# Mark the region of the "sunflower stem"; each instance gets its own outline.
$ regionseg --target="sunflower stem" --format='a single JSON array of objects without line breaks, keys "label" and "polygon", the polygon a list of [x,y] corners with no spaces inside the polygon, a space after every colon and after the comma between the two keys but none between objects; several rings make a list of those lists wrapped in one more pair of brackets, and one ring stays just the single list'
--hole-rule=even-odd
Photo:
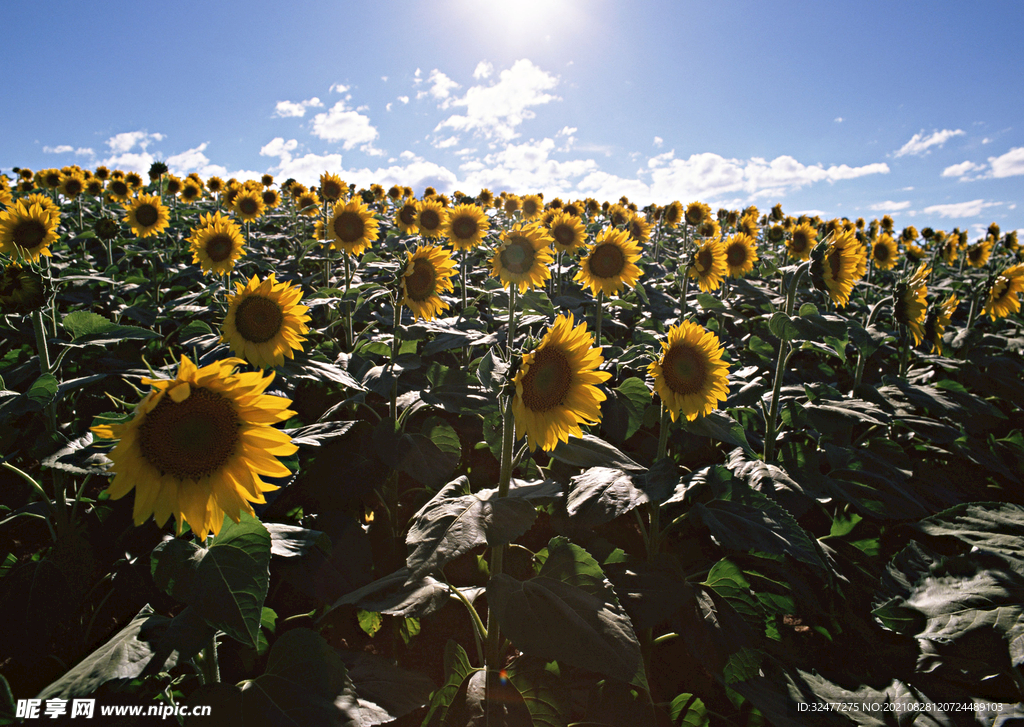
[{"label": "sunflower stem", "polygon": [[668,438],[671,422],[671,413],[666,405],[664,401],[661,402],[661,416],[658,447],[657,454],[655,461],[665,458],[667,455],[667,448]]},{"label": "sunflower stem", "polygon": [[392,385],[390,407],[390,415],[392,420],[397,422],[397,404],[398,382],[395,367],[400,341],[400,331],[401,313],[402,307],[396,296],[393,300],[393,309],[394,313],[393,328],[393,337],[391,353],[390,371],[392,378]]},{"label": "sunflower stem", "polygon": [[509,285],[509,309],[507,339],[507,353],[511,358],[512,348],[515,337],[515,314],[517,291],[517,287],[515,283]]},{"label": "sunflower stem", "polygon": [[[865,351],[861,350],[858,355],[858,361],[855,376],[853,392],[860,386],[865,368],[867,357]],[[879,311],[881,310],[882,304],[886,301],[882,300],[875,304],[870,311],[869,316],[864,326],[865,330],[871,327],[875,320]]]},{"label": "sunflower stem", "polygon": [[603,308],[604,292],[603,290],[598,293],[597,302],[595,333],[595,341],[598,348],[602,347],[602,330]]},{"label": "sunflower stem", "polygon": [[220,682],[220,677],[217,638],[216,632],[210,639],[206,646],[202,649],[201,670],[205,684],[214,684]]},{"label": "sunflower stem", "polygon": [[[784,337],[780,341],[773,386],[770,408],[766,423],[766,434],[763,460],[767,463],[774,461],[781,387],[784,375],[785,366],[788,359],[790,344]],[[810,267],[810,262],[805,262],[800,265],[794,273],[789,285],[786,301],[786,314],[791,316],[794,307],[799,282],[803,275]]]},{"label": "sunflower stem", "polygon": [[354,344],[354,340],[352,326],[352,312],[349,298],[349,294],[352,275],[351,267],[348,253],[345,251],[343,255],[345,267],[345,291],[343,303],[345,322],[345,348],[346,352],[351,352]]},{"label": "sunflower stem", "polygon": [[900,341],[900,350],[899,373],[899,378],[906,379],[909,364],[911,347],[910,342],[911,338],[908,330],[904,325],[899,325]]},{"label": "sunflower stem", "polygon": [[[41,375],[53,375],[54,368],[51,363],[47,343],[45,326],[41,309],[36,308],[31,315],[40,363]],[[56,525],[59,533],[68,523],[68,515],[65,494],[63,472],[58,469],[52,469],[56,520]],[[57,433],[55,402],[51,401],[44,406],[44,421],[47,433],[54,438]]]},{"label": "sunflower stem", "polygon": [[688,280],[689,282],[688,266],[683,266],[680,268],[682,271],[682,276],[680,302],[680,319],[684,319],[686,315],[687,309]]}]

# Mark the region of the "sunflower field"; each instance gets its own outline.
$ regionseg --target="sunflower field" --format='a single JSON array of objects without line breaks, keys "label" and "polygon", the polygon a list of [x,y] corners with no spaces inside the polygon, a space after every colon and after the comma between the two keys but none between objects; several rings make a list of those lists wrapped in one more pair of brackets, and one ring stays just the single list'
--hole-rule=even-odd
[{"label": "sunflower field", "polygon": [[295,181],[177,178],[156,162],[147,175],[70,167],[0,177],[0,723],[151,724],[157,714],[181,724],[607,727],[650,725],[1001,725],[1024,719],[1024,267],[1016,235],[993,226],[976,242],[959,230],[893,228],[893,221],[788,216],[781,208],[713,211],[700,201],[655,205],[523,195],[357,187],[326,171],[312,189]]}]

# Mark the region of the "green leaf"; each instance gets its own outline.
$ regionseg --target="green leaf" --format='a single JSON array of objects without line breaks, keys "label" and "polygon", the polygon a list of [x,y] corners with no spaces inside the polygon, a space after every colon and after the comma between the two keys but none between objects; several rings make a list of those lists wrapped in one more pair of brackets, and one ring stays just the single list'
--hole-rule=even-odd
[{"label": "green leaf", "polygon": [[166,541],[155,548],[151,568],[157,584],[178,600],[192,606],[209,623],[243,644],[257,648],[263,604],[269,585],[269,565],[271,554],[271,534],[258,520],[243,513],[239,523],[233,523],[229,517],[209,548],[178,540]]},{"label": "green leaf", "polygon": [[421,428],[421,433],[433,442],[439,450],[455,458],[457,463],[461,459],[462,453],[460,440],[458,434],[453,427],[444,420],[435,416],[427,419]]},{"label": "green leaf", "polygon": [[445,684],[433,694],[430,704],[430,708],[422,723],[423,727],[435,727],[441,724],[449,707],[455,698],[461,687],[476,670],[471,666],[468,656],[462,646],[450,639],[446,644],[444,652],[444,672],[446,676]]},{"label": "green leaf", "polygon": [[25,396],[41,409],[54,400],[58,392],[59,384],[56,378],[52,374],[46,373],[36,379],[25,394]]},{"label": "green leaf", "polygon": [[[69,699],[94,693],[105,682],[115,679],[133,679],[141,675],[146,666],[154,656],[154,648],[143,636],[144,627],[166,624],[170,619],[155,615],[151,607],[146,604],[131,622],[104,644],[87,656],[59,679],[49,685],[37,697],[41,699]],[[173,666],[176,660],[172,661],[166,668]]]},{"label": "green leaf", "polygon": [[724,310],[726,307],[724,303],[711,294],[701,292],[696,297],[697,301],[704,310]]},{"label": "green leaf", "polygon": [[380,613],[358,609],[357,612],[357,619],[360,627],[368,636],[373,637],[383,627],[383,619]]},{"label": "green leaf", "polygon": [[730,656],[723,670],[724,682],[728,684],[747,681],[763,675],[760,672],[760,666],[765,655],[760,650],[744,647]]},{"label": "green leaf", "polygon": [[533,727],[566,727],[567,723],[568,706],[566,702],[566,691],[559,677],[547,669],[543,660],[520,656],[507,668],[507,678],[512,687],[517,690],[530,715]]},{"label": "green leaf", "polygon": [[509,366],[501,357],[496,347],[491,347],[480,360],[477,370],[477,378],[483,386],[497,394],[507,381]]},{"label": "green leaf", "polygon": [[670,718],[674,727],[708,727],[709,721],[706,707],[703,701],[691,693],[682,693],[675,697],[669,707]]},{"label": "green leaf", "polygon": [[505,574],[493,576],[487,586],[488,601],[494,609],[502,630],[523,653],[545,659],[556,659],[562,662],[601,673],[645,689],[647,685],[640,648],[631,624],[597,562],[586,551],[563,538],[555,537],[548,545],[549,554],[538,576],[526,581],[519,581]]},{"label": "green leaf", "polygon": [[645,408],[652,402],[651,392],[643,380],[637,377],[629,377],[613,390],[622,395],[620,399],[624,404],[628,414],[628,424],[624,439],[628,439],[636,433],[642,425]]},{"label": "green leaf", "polygon": [[447,602],[449,597],[449,590],[447,586],[430,576],[409,583],[409,568],[403,567],[398,570],[371,583],[342,596],[329,608],[328,612],[343,605],[351,605],[389,615],[405,617],[409,616],[422,617],[437,610]]},{"label": "green leaf", "polygon": [[669,458],[662,458],[648,472],[628,472],[617,469],[602,467],[593,467],[572,478],[566,505],[567,514],[581,527],[591,527],[608,522],[636,507],[649,502],[659,504],[671,496],[680,480],[675,464]]},{"label": "green leaf", "polygon": [[309,629],[297,628],[285,632],[270,649],[264,674],[241,684],[243,712],[246,723],[306,726],[344,724],[350,719],[349,713],[335,702],[354,701],[354,692],[345,664],[340,655],[320,636]]},{"label": "green leaf", "polygon": [[555,459],[577,467],[609,467],[632,472],[641,472],[647,469],[634,461],[609,443],[597,437],[584,433],[583,438],[571,437],[567,442],[559,441],[556,447],[549,455]]},{"label": "green leaf", "polygon": [[705,584],[728,602],[734,609],[748,620],[759,623],[764,621],[764,613],[757,599],[751,590],[749,581],[745,578],[741,569],[728,559],[722,559],[713,566],[707,577]]},{"label": "green leaf", "polygon": [[1013,503],[982,502],[960,504],[921,521],[909,527],[931,536],[958,540],[968,546],[998,554],[1007,560],[1010,566],[1019,573],[1024,574],[1024,507]]},{"label": "green leaf", "polygon": [[435,685],[423,674],[401,668],[388,659],[363,652],[341,652],[354,693],[349,691],[335,703],[343,708],[351,720],[345,727],[370,727],[391,722],[426,704]]},{"label": "green leaf", "polygon": [[134,326],[117,325],[98,314],[86,311],[76,311],[66,315],[63,319],[63,326],[74,341],[84,344],[99,345],[106,345],[119,342],[125,339],[149,339],[160,338],[160,334],[154,331]]},{"label": "green leaf", "polygon": [[692,421],[683,421],[679,423],[682,429],[697,436],[706,436],[718,441],[741,447],[749,455],[753,456],[753,451],[746,438],[743,426],[726,413],[718,410],[714,410],[708,414],[698,417]]},{"label": "green leaf", "polygon": [[468,478],[461,477],[447,485],[414,516],[407,536],[409,581],[414,581],[439,570],[448,562],[480,545],[494,546],[511,542],[530,528],[536,516],[535,508],[529,501],[516,497],[497,498],[497,490],[489,489],[467,495],[463,494],[468,488]]}]

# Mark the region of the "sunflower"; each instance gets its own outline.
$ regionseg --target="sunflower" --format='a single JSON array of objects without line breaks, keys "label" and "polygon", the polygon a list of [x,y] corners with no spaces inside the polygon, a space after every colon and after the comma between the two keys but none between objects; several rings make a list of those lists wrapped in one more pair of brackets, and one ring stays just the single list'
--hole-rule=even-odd
[{"label": "sunflower", "polygon": [[533,194],[523,196],[520,201],[522,217],[525,221],[534,221],[541,215],[544,209],[544,204],[542,198],[538,195]]},{"label": "sunflower", "polygon": [[110,177],[110,170],[105,166],[101,166],[96,167],[93,173],[98,178],[105,181]]},{"label": "sunflower", "polygon": [[955,295],[950,295],[946,300],[932,307],[925,322],[923,332],[924,340],[932,342],[932,351],[941,356],[943,351],[943,335],[946,327],[959,304],[959,298]]},{"label": "sunflower", "polygon": [[626,230],[607,228],[600,233],[582,261],[574,279],[591,288],[592,293],[596,296],[601,292],[608,296],[618,294],[624,286],[634,287],[643,271],[635,264],[640,258],[640,246],[629,234]]},{"label": "sunflower", "polygon": [[85,182],[85,193],[92,197],[100,197],[104,191],[104,181],[96,177],[92,177]]},{"label": "sunflower", "polygon": [[1002,271],[996,278],[989,290],[987,300],[982,312],[987,315],[993,320],[1013,314],[1020,310],[1019,294],[1024,291],[1024,264],[1017,264]]},{"label": "sunflower", "polygon": [[517,225],[510,230],[501,234],[501,243],[495,251],[491,261],[491,276],[499,278],[504,285],[517,284],[520,293],[524,293],[528,288],[541,286],[552,275],[548,266],[553,262],[553,256],[549,248],[553,241],[545,230],[537,225]]},{"label": "sunflower", "polygon": [[725,241],[724,246],[725,257],[729,275],[734,278],[739,278],[752,271],[755,263],[759,260],[755,238],[743,232],[739,232]]},{"label": "sunflower", "polygon": [[722,358],[724,350],[717,336],[696,323],[687,321],[670,328],[666,341],[662,343],[662,357],[648,366],[648,371],[654,380],[654,388],[675,422],[680,413],[691,421],[714,410],[728,395],[728,365]]},{"label": "sunflower", "polygon": [[692,226],[696,226],[700,224],[711,217],[711,211],[709,205],[696,201],[689,204],[686,208],[684,215],[686,222]]},{"label": "sunflower", "polygon": [[171,197],[175,197],[178,196],[184,187],[184,182],[179,178],[170,174],[165,181],[164,189],[164,193]]},{"label": "sunflower", "polygon": [[629,234],[630,238],[639,243],[643,243],[649,241],[651,226],[644,217],[634,214],[626,224],[626,229]]},{"label": "sunflower", "polygon": [[817,232],[813,226],[809,223],[804,223],[796,226],[793,230],[789,240],[787,240],[788,255],[797,260],[804,261],[808,260],[817,238]]},{"label": "sunflower", "polygon": [[483,188],[477,196],[477,203],[485,209],[493,206],[494,200],[493,194],[488,188]]},{"label": "sunflower", "polygon": [[584,245],[586,238],[586,231],[581,218],[565,211],[555,213],[548,227],[549,233],[553,240],[555,249],[559,252],[571,254]]},{"label": "sunflower", "polygon": [[85,177],[79,172],[72,172],[62,176],[58,189],[61,195],[66,199],[70,200],[76,198],[85,191]]},{"label": "sunflower", "polygon": [[143,238],[159,234],[168,227],[170,221],[167,209],[161,202],[159,197],[155,195],[142,195],[123,207],[127,210],[126,220],[137,237]]},{"label": "sunflower", "polygon": [[277,458],[297,452],[288,435],[272,426],[294,415],[288,398],[263,394],[274,378],[261,372],[237,373],[236,368],[245,362],[233,357],[199,368],[183,355],[175,380],[142,379],[154,389],[139,403],[131,420],[123,424],[94,426],[91,431],[99,438],[121,440],[110,453],[114,478],[107,492],[112,499],[119,499],[135,488],[134,521],[139,526],[151,515],[160,527],[174,514],[179,535],[186,523],[202,541],[209,533],[218,534],[226,516],[238,523],[242,512],[255,515],[250,503],[265,503],[264,493],[279,489],[263,481],[260,476],[283,477],[291,473]]},{"label": "sunflower", "polygon": [[347,185],[335,174],[325,172],[320,175],[319,181],[320,183],[320,195],[326,200],[330,202],[335,202],[341,199],[348,191]]},{"label": "sunflower", "polygon": [[898,259],[898,249],[896,243],[888,233],[883,233],[877,238],[872,246],[871,253],[873,265],[882,270],[889,270],[896,266]]},{"label": "sunflower", "polygon": [[113,178],[107,183],[106,190],[107,194],[111,201],[119,203],[127,202],[132,193],[131,187],[123,179]]},{"label": "sunflower", "polygon": [[360,198],[354,198],[346,202],[339,201],[333,205],[327,224],[328,239],[332,242],[328,245],[333,249],[341,249],[353,255],[359,255],[378,238],[378,222]]},{"label": "sunflower", "polygon": [[678,201],[672,201],[664,210],[662,217],[663,222],[668,229],[674,228],[682,221],[684,212],[682,204]]},{"label": "sunflower", "polygon": [[757,215],[745,214],[740,220],[735,230],[740,233],[744,233],[756,239],[758,235],[759,229]]},{"label": "sunflower", "polygon": [[244,241],[239,226],[231,219],[218,213],[201,215],[200,226],[193,229],[189,240],[193,254],[193,263],[199,263],[204,271],[219,274],[226,274],[231,271],[237,261],[244,253]]},{"label": "sunflower", "polygon": [[244,189],[234,197],[232,209],[241,221],[249,222],[258,219],[265,212],[266,206],[263,200],[262,193],[252,190]]},{"label": "sunflower", "polygon": [[271,209],[276,207],[281,204],[281,196],[278,190],[267,188],[260,194],[267,209]]},{"label": "sunflower", "polygon": [[906,245],[906,254],[913,261],[918,262],[924,259],[927,255],[927,250],[919,246],[912,242],[908,242]]},{"label": "sunflower", "polygon": [[520,201],[518,197],[514,195],[506,195],[502,201],[501,207],[505,214],[505,215],[510,217],[520,210]]},{"label": "sunflower", "polygon": [[229,297],[227,315],[223,325],[221,341],[230,344],[232,351],[255,367],[266,368],[281,366],[286,358],[293,358],[293,350],[302,350],[302,343],[308,330],[308,307],[299,304],[302,296],[301,289],[285,282],[277,282],[273,272],[262,282],[254,275],[246,285],[236,282],[236,293]]},{"label": "sunflower", "polygon": [[688,274],[691,279],[696,280],[701,291],[706,292],[717,290],[728,271],[724,246],[719,238],[711,238],[702,243],[694,253],[688,267]]},{"label": "sunflower", "polygon": [[222,179],[216,176],[212,176],[207,179],[206,184],[207,189],[213,194],[217,194],[224,190],[224,183]]},{"label": "sunflower", "polygon": [[970,266],[976,268],[984,267],[988,261],[992,249],[995,242],[995,238],[990,237],[985,240],[974,244],[967,248],[967,261]]},{"label": "sunflower", "polygon": [[[4,184],[0,183],[0,208],[5,208],[11,206],[13,202],[13,196],[9,188]],[[0,179],[7,179],[1,175],[0,175]]]},{"label": "sunflower", "polygon": [[415,318],[431,321],[450,306],[440,298],[439,293],[454,291],[452,279],[455,272],[456,264],[444,248],[437,246],[418,246],[415,252],[409,252],[405,268],[401,278],[402,296],[401,305],[409,307]]},{"label": "sunflower", "polygon": [[630,211],[624,206],[620,204],[611,205],[605,214],[612,227],[618,227],[627,224],[631,217]]},{"label": "sunflower", "polygon": [[914,345],[919,345],[924,337],[924,324],[926,320],[927,306],[927,282],[931,269],[923,262],[908,280],[899,282],[895,288],[893,296],[893,305],[894,317],[897,323],[908,328],[914,340]]},{"label": "sunflower", "polygon": [[811,269],[812,279],[816,288],[826,291],[837,306],[844,307],[848,304],[854,283],[861,278],[866,270],[866,251],[856,240],[853,233],[845,230],[832,237],[821,251],[820,257],[816,257]]},{"label": "sunflower", "polygon": [[310,216],[315,216],[319,213],[320,199],[316,193],[307,189],[301,185],[293,185],[292,191],[299,187],[298,193],[293,195],[295,207],[299,214]]},{"label": "sunflower", "polygon": [[16,262],[11,262],[3,270],[0,280],[0,312],[5,314],[16,313],[28,313],[43,306],[45,299],[42,277],[31,269],[23,267]]},{"label": "sunflower", "polygon": [[417,203],[417,215],[416,224],[422,236],[435,238],[442,236],[448,212],[440,201],[432,198],[426,198]]},{"label": "sunflower", "polygon": [[484,236],[489,228],[489,219],[481,208],[473,204],[459,204],[448,213],[443,229],[443,233],[449,240],[456,250],[470,250],[481,244]]},{"label": "sunflower", "polygon": [[553,450],[560,441],[567,442],[570,436],[582,437],[581,423],[592,424],[599,422],[601,417],[600,404],[607,397],[597,386],[610,378],[610,373],[596,370],[604,362],[600,348],[596,348],[585,322],[574,327],[573,314],[558,316],[537,348],[524,356],[513,381],[515,392],[512,403],[517,439],[525,434],[531,449]]},{"label": "sunflower", "polygon": [[56,189],[59,187],[62,176],[61,170],[52,168],[50,169],[43,170],[38,173],[39,186],[46,189]]},{"label": "sunflower", "polygon": [[49,246],[58,240],[57,228],[59,219],[38,203],[29,204],[27,200],[19,200],[12,206],[0,213],[0,251],[12,256],[20,257],[31,262],[39,261],[40,256],[51,257]]},{"label": "sunflower", "polygon": [[186,203],[190,203],[201,199],[203,195],[203,188],[201,184],[192,179],[188,179],[184,181],[180,194],[182,201]]},{"label": "sunflower", "polygon": [[144,181],[141,175],[136,172],[128,172],[124,178],[125,182],[131,187],[133,191],[138,191],[143,187]]},{"label": "sunflower", "polygon": [[717,220],[711,219],[707,219],[695,228],[694,232],[696,236],[704,239],[713,238],[719,238],[721,235],[721,225]]},{"label": "sunflower", "polygon": [[417,220],[417,203],[411,199],[406,201],[397,210],[395,215],[394,222],[403,234],[411,235],[418,233]]}]

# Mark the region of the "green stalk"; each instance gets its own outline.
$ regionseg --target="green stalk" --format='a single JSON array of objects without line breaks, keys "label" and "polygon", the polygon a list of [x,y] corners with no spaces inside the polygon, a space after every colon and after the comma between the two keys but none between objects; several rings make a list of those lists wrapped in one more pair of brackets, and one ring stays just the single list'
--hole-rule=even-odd
[{"label": "green stalk", "polygon": [[354,344],[354,340],[352,326],[352,312],[350,302],[348,298],[351,284],[352,272],[348,252],[343,253],[345,268],[345,293],[343,303],[345,319],[346,352],[350,352]]},{"label": "green stalk", "polygon": [[[498,497],[503,498],[508,495],[512,473],[515,423],[512,406],[513,396],[505,396],[502,425],[502,440],[498,490]],[[501,646],[500,628],[493,610],[489,606],[487,617],[486,633],[485,666],[487,670],[486,689],[489,694],[494,690],[500,668]],[[490,571],[492,578],[502,573],[504,556],[507,546],[502,544],[494,547],[491,552]],[[511,357],[511,349],[514,338],[515,285],[510,285],[508,350]],[[488,698],[488,710],[494,701]]]},{"label": "green stalk", "polygon": [[[42,310],[37,308],[31,315],[40,363],[41,375],[52,374],[54,370],[49,354],[43,317]],[[63,472],[58,469],[52,469],[56,518],[56,526],[59,533],[69,523],[65,494]],[[44,406],[44,421],[47,433],[51,435],[57,434],[56,412],[55,403],[51,401]]]},{"label": "green stalk", "polygon": [[515,283],[509,285],[509,311],[507,337],[507,352],[510,357],[515,336],[515,304],[518,290]]},{"label": "green stalk", "polygon": [[602,347],[602,330],[603,308],[604,293],[603,290],[598,293],[597,302],[595,333],[595,339],[597,347]]},{"label": "green stalk", "polygon": [[220,682],[220,677],[218,653],[218,647],[215,633],[210,639],[206,646],[202,649],[201,670],[205,684],[214,684]]},{"label": "green stalk", "polygon": [[393,321],[393,339],[391,353],[391,374],[393,379],[391,395],[390,410],[390,416],[393,421],[397,422],[397,392],[398,388],[397,375],[395,372],[395,366],[400,340],[400,327],[402,306],[398,300],[396,295],[393,299],[394,320]]},{"label": "green stalk", "polygon": [[[860,351],[858,355],[858,359],[853,390],[855,391],[861,383],[866,363],[867,357],[864,351]],[[876,318],[878,313],[881,309],[884,299],[874,305],[871,310],[865,326],[865,331],[872,325]]]},{"label": "green stalk", "polygon": [[[770,410],[766,423],[766,431],[764,455],[764,461],[768,463],[774,461],[780,398],[780,393],[785,367],[790,350],[790,343],[784,339],[780,339],[780,343],[774,379]],[[810,266],[810,262],[804,262],[795,272],[789,286],[786,302],[786,315],[792,315],[799,281]]]}]

